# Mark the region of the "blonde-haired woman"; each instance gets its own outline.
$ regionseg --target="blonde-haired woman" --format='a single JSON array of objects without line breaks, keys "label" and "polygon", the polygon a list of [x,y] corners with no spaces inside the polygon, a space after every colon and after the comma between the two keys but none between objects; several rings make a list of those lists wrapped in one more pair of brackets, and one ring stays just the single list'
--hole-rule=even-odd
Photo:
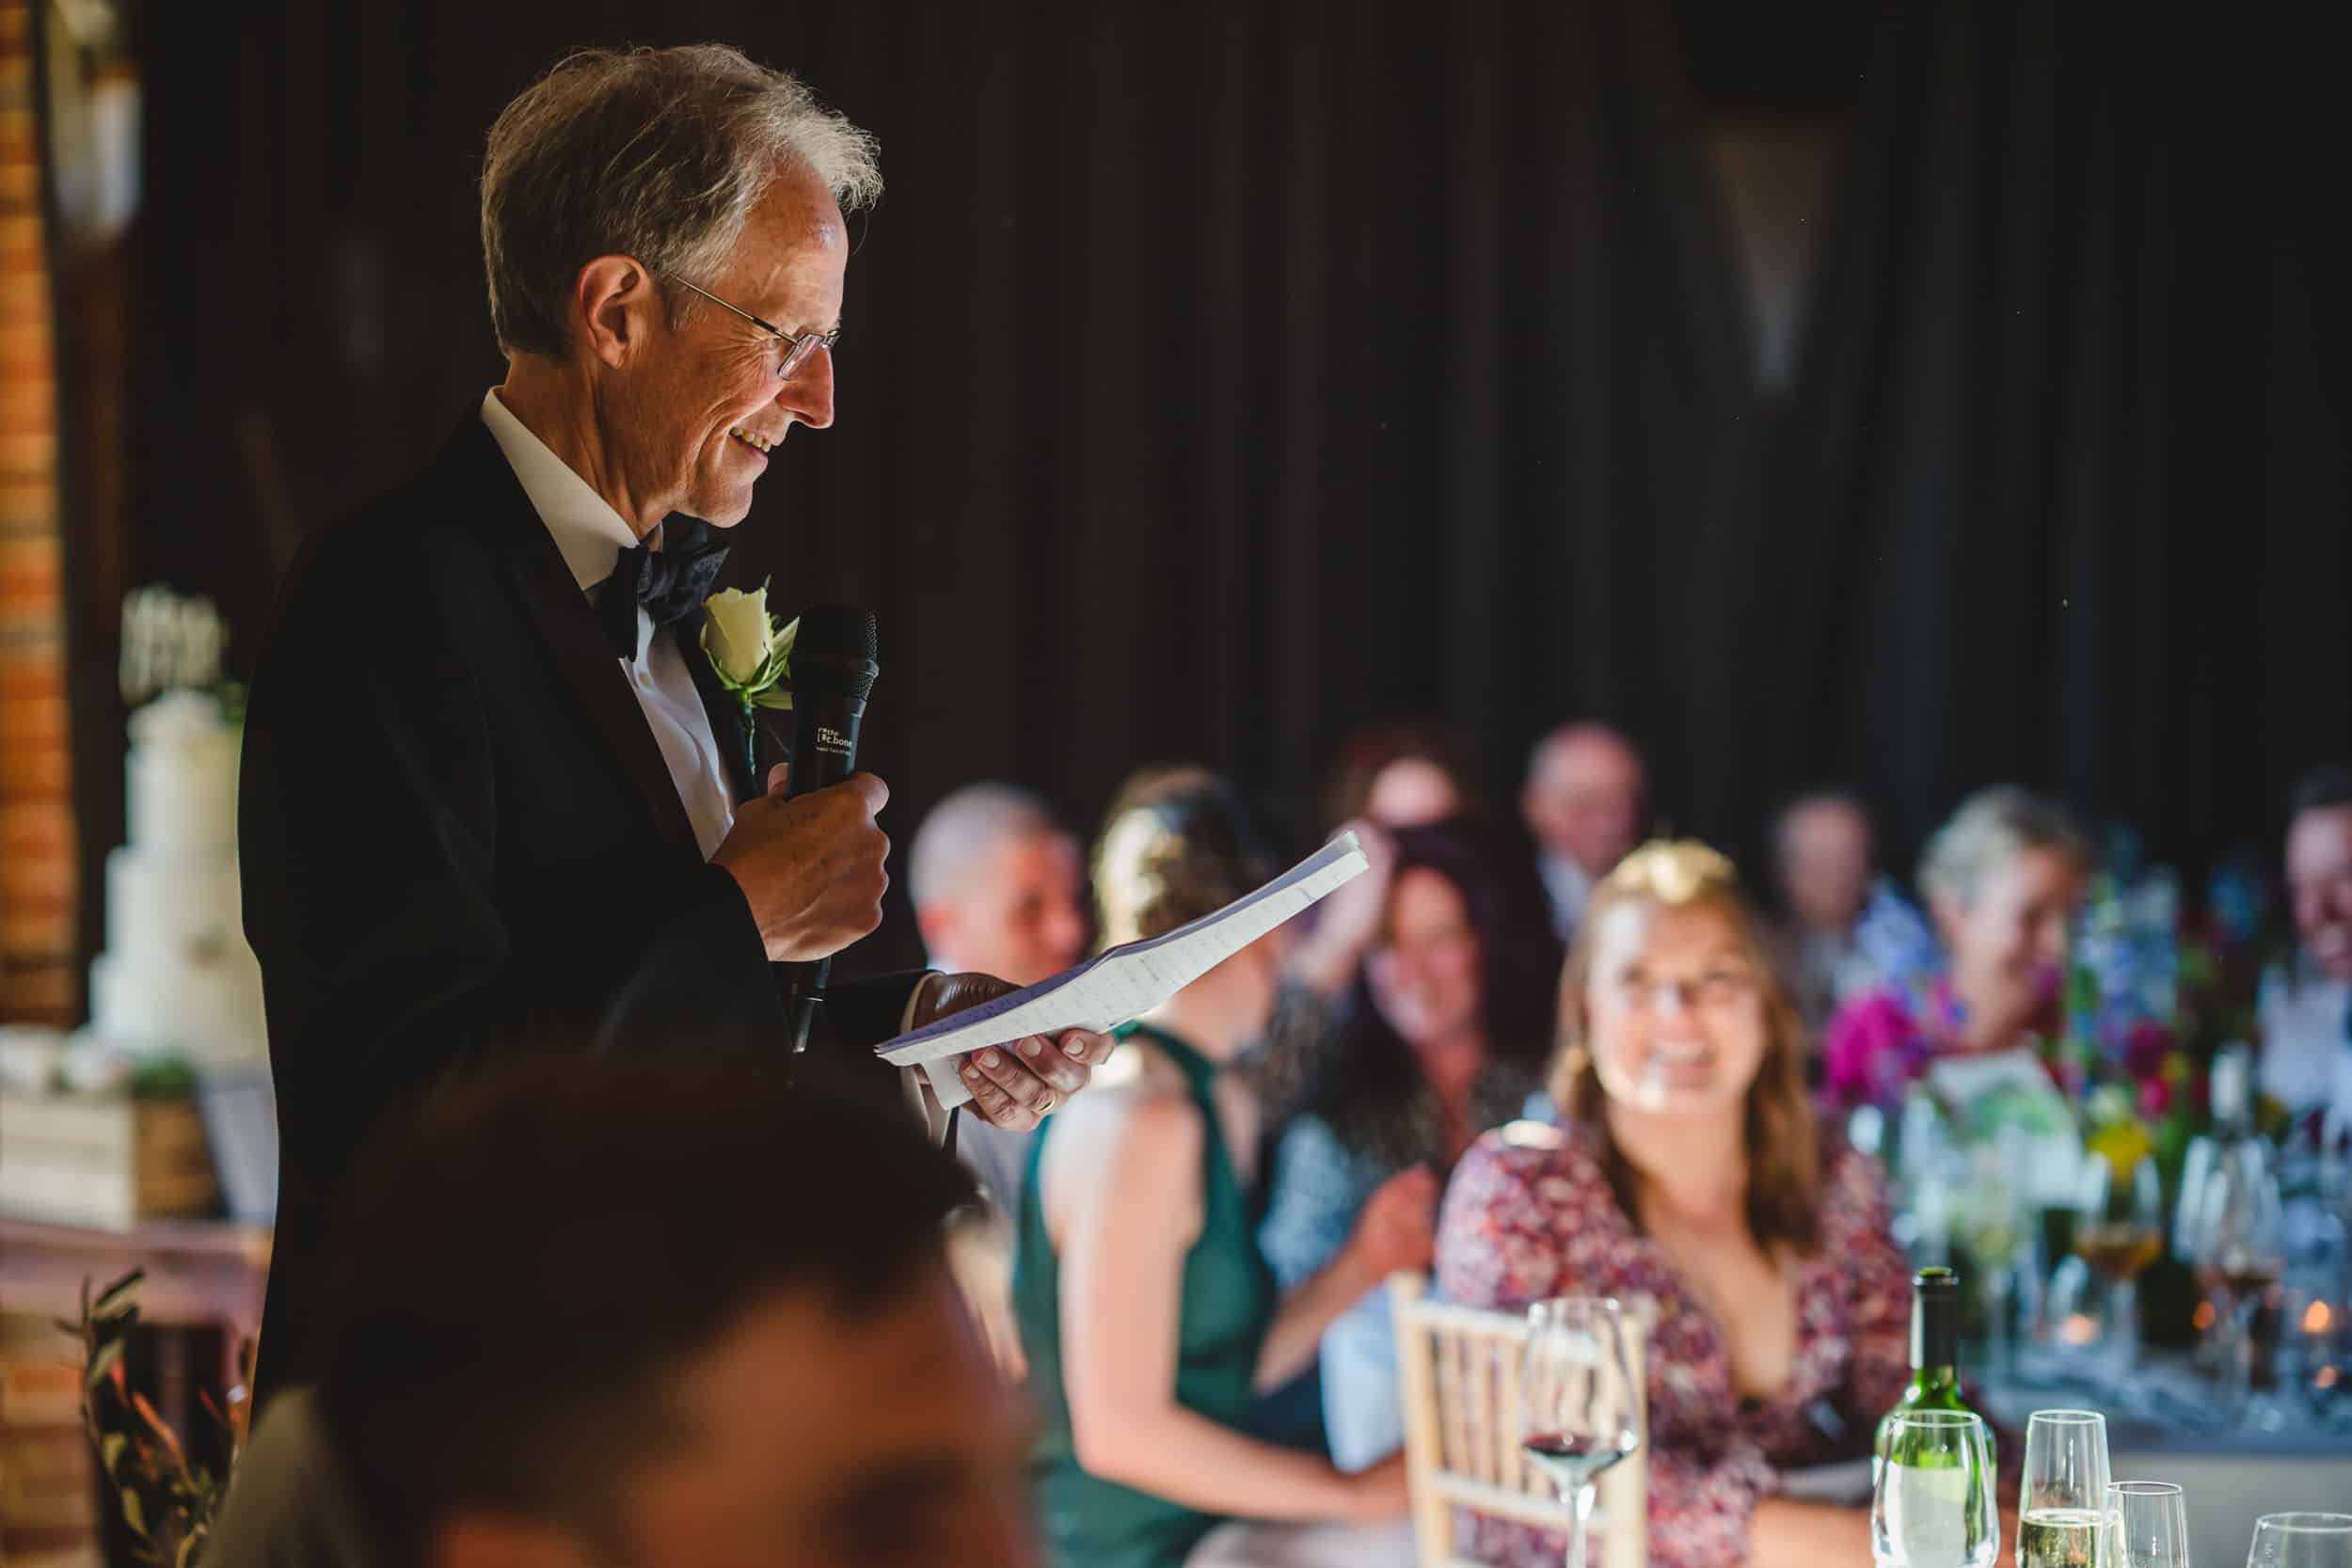
[{"label": "blonde-haired woman", "polygon": [[2055,1032],[2071,924],[2091,867],[2090,843],[2062,807],[2015,785],[1996,785],[1973,794],[1933,836],[1923,856],[1917,879],[1947,958],[1947,971],[1863,994],[1843,1005],[1824,1032],[1825,1095],[1834,1109],[1874,1103],[1889,1109],[1938,1055],[2010,1050]]},{"label": "blonde-haired woman", "polygon": [[[1012,1295],[1041,1431],[1031,1470],[1052,1560],[1066,1568],[1375,1567],[1411,1560],[1401,1463],[1344,1475],[1323,1457],[1274,1447],[1243,1430],[1257,1398],[1306,1368],[1331,1321],[1395,1269],[1426,1265],[1436,1183],[1424,1171],[1397,1176],[1370,1197],[1346,1244],[1321,1271],[1282,1295],[1256,1241],[1260,1103],[1234,1059],[1263,1036],[1281,974],[1279,931],[1232,956],[1125,1033],[1136,1071],[1129,1082],[1097,1085],[1040,1131],[1023,1196]],[[1096,855],[1094,879],[1106,943],[1154,937],[1219,908],[1279,868],[1238,793],[1214,775],[1184,768],[1139,774],[1116,800]]]},{"label": "blonde-haired woman", "polygon": [[[1783,1470],[1867,1452],[1868,1433],[1907,1382],[1908,1268],[1889,1235],[1882,1175],[1874,1163],[1817,1134],[1803,1080],[1801,1024],[1728,860],[1701,844],[1655,843],[1633,852],[1598,887],[1563,974],[1555,1126],[1520,1123],[1479,1139],[1460,1164],[1444,1201],[1435,1258],[1438,1289],[1453,1301],[1510,1311],[1561,1293],[1650,1298],[1658,1310],[1648,1363],[1649,1551],[1660,1568],[1804,1567],[1867,1557],[1865,1513],[1778,1498]],[[1473,1557],[1515,1568],[1560,1561],[1558,1535],[1479,1517]]]}]

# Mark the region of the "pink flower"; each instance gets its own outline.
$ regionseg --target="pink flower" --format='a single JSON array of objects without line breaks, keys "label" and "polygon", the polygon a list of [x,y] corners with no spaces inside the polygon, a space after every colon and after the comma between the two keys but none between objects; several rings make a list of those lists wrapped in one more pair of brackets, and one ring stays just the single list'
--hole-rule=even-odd
[{"label": "pink flower", "polygon": [[1921,1034],[1902,996],[1892,990],[1881,990],[1856,999],[1838,1011],[1826,1029],[1824,1040],[1825,1086],[1834,1103],[1850,1106],[1885,1097],[1907,1081],[1915,1068]]},{"label": "pink flower", "polygon": [[2173,1085],[2162,1075],[2144,1078],[2139,1084],[2138,1112],[2143,1118],[2153,1120],[2164,1117],[2170,1110],[2174,1095]]},{"label": "pink flower", "polygon": [[2126,1038],[2122,1058],[2123,1068],[2135,1079],[2144,1083],[2161,1077],[2165,1059],[2172,1045],[2169,1033],[2153,1020],[2141,1019],[2134,1022]]}]

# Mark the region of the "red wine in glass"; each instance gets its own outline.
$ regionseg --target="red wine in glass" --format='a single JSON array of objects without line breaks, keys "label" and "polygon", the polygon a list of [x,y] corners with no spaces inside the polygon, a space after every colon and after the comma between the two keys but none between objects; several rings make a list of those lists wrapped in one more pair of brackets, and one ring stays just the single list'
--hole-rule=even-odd
[{"label": "red wine in glass", "polygon": [[1615,1465],[1636,1451],[1637,1444],[1612,1437],[1597,1438],[1583,1435],[1545,1433],[1531,1434],[1523,1439],[1522,1447],[1528,1457],[1543,1468],[1565,1493],[1589,1484]]}]

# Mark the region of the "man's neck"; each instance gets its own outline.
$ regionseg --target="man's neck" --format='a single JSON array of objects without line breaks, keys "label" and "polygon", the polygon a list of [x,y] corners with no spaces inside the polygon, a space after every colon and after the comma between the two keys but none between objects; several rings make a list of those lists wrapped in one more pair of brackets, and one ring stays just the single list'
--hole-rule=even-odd
[{"label": "man's neck", "polygon": [[667,510],[640,503],[631,491],[599,417],[594,391],[569,368],[520,354],[509,361],[509,374],[494,394],[516,419],[610,505],[643,542],[659,527]]}]

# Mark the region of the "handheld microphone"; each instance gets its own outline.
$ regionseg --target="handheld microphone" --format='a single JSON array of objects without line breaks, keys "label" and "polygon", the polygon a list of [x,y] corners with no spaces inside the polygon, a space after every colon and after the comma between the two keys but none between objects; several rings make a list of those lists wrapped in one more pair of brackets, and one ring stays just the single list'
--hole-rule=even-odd
[{"label": "handheld microphone", "polygon": [[[793,798],[843,782],[854,772],[860,725],[879,670],[877,619],[870,610],[830,603],[803,612],[790,657],[795,737],[791,754],[787,796]],[[805,1051],[822,1005],[831,961],[828,958],[790,966],[791,1051]]]}]

